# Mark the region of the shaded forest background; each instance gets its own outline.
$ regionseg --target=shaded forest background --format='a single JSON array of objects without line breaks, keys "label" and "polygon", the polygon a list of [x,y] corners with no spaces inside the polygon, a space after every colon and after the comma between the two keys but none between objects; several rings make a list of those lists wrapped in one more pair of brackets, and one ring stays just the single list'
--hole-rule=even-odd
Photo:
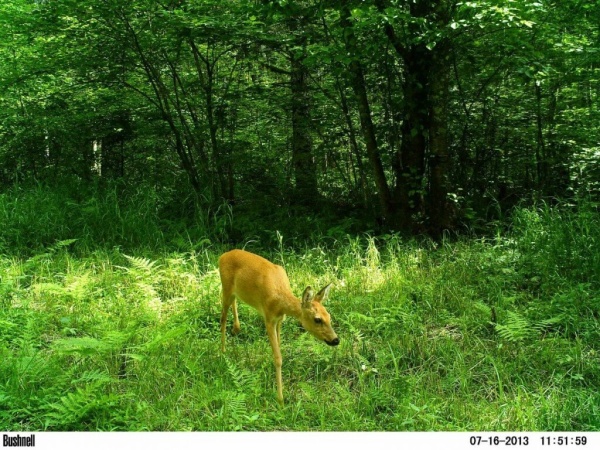
[{"label": "shaded forest background", "polygon": [[[23,204],[31,203],[32,217],[16,218],[4,207],[4,222],[19,228],[18,236],[4,239],[4,245],[27,244],[27,224],[44,219],[54,228],[51,241],[74,237],[72,226],[124,213],[126,203],[138,206],[129,223],[155,218],[159,228],[190,242],[207,236],[237,242],[260,235],[263,230],[283,230],[290,237],[305,237],[314,232],[335,237],[348,232],[399,232],[438,236],[446,230],[485,231],[489,224],[505,218],[513,206],[544,202],[573,205],[598,199],[600,58],[599,3],[579,0],[553,1],[495,0],[473,1],[324,1],[124,0],[14,0],[0,5],[0,190]],[[46,217],[35,219],[42,205]]]}]

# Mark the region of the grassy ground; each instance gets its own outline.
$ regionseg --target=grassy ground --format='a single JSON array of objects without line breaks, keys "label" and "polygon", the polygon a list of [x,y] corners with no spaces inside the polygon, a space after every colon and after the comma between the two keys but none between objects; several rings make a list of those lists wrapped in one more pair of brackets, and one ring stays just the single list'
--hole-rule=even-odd
[{"label": "grassy ground", "polygon": [[25,430],[600,430],[600,340],[599,231],[597,214],[589,212],[568,213],[548,209],[520,211],[504,236],[439,243],[402,241],[397,237],[340,239],[330,244],[291,249],[281,245],[275,251],[246,247],[285,266],[297,296],[308,283],[315,287],[334,282],[327,306],[342,344],[334,349],[316,341],[289,318],[282,327],[285,407],[277,406],[271,351],[261,318],[247,306],[240,306],[241,333],[234,337],[228,334],[228,353],[219,352],[219,280],[215,261],[224,249],[208,242],[191,252],[95,250],[71,241],[59,241],[29,255],[13,254],[5,249],[0,261],[0,429]]}]

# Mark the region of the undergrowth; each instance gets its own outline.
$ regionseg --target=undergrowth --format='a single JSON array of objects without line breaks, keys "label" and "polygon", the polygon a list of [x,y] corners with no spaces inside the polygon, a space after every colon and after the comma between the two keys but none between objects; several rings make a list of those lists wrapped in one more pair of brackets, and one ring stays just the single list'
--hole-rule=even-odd
[{"label": "undergrowth", "polygon": [[[285,407],[277,406],[272,356],[261,318],[248,307],[240,305],[241,333],[234,337],[228,333],[228,353],[219,352],[220,281],[215,267],[219,254],[226,249],[209,240],[186,251],[164,247],[135,249],[133,236],[127,246],[92,246],[91,238],[101,231],[90,229],[83,237],[64,232],[57,219],[54,242],[43,236],[35,251],[22,252],[19,244],[35,237],[12,237],[4,230],[0,273],[0,430],[596,430],[600,430],[600,343],[599,226],[596,212],[546,207],[517,211],[509,233],[492,238],[475,238],[441,242],[404,240],[397,236],[343,238],[289,249],[283,236],[270,251],[251,241],[246,248],[285,266],[296,294],[307,285],[335,284],[327,304],[341,342],[335,349],[316,341],[289,318],[282,327],[282,343]],[[108,226],[109,240],[128,234]]]}]

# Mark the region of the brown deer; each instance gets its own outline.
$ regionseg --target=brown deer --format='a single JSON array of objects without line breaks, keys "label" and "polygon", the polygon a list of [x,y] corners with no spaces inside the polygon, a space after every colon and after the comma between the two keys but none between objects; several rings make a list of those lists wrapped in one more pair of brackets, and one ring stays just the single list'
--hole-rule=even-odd
[{"label": "brown deer", "polygon": [[337,346],[340,341],[332,327],[330,315],[322,304],[327,299],[331,284],[327,285],[315,295],[313,289],[309,286],[305,289],[301,300],[293,295],[288,277],[284,269],[257,255],[243,250],[232,250],[223,254],[219,259],[219,269],[222,286],[221,339],[221,350],[225,353],[226,329],[227,315],[230,307],[233,306],[234,323],[233,334],[237,334],[240,330],[236,301],[236,297],[254,308],[263,316],[269,340],[272,348],[276,373],[278,401],[283,405],[283,391],[281,370],[282,364],[280,330],[285,315],[292,316],[299,320],[302,326],[315,337],[331,346]]}]

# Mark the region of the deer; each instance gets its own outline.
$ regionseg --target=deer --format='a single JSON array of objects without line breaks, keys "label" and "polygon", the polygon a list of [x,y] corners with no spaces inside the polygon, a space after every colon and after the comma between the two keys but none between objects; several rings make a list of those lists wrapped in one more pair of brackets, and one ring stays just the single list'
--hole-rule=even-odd
[{"label": "deer", "polygon": [[282,359],[280,347],[281,343],[280,332],[282,323],[286,315],[296,318],[305,330],[330,346],[337,346],[340,340],[332,327],[330,315],[322,304],[326,301],[332,284],[325,285],[316,295],[310,285],[306,287],[300,299],[293,295],[287,273],[283,267],[275,264],[260,256],[243,250],[235,249],[221,255],[218,261],[222,290],[221,296],[222,308],[220,320],[221,332],[221,352],[225,352],[227,317],[229,309],[232,308],[234,320],[232,334],[237,334],[240,330],[236,298],[247,304],[256,310],[263,316],[267,334],[272,350],[276,375],[277,391],[277,401],[283,406]]}]

